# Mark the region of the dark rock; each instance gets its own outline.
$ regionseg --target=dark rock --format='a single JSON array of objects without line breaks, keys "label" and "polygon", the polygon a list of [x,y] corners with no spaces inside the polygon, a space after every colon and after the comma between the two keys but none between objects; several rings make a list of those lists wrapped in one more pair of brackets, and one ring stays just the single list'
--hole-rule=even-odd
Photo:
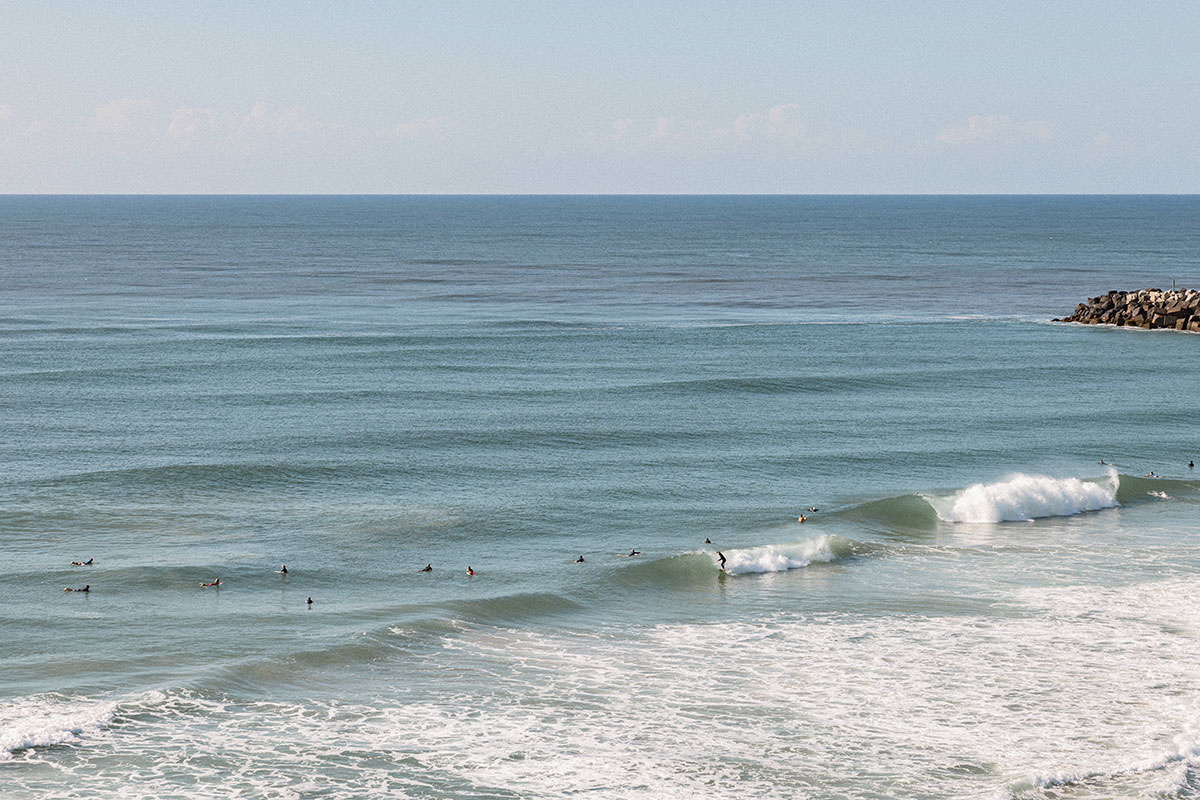
[{"label": "dark rock", "polygon": [[1119,327],[1136,327],[1200,332],[1200,291],[1180,288],[1167,291],[1152,288],[1129,292],[1110,290],[1104,294],[1089,298],[1087,302],[1078,304],[1073,313],[1054,321],[1113,325]]}]

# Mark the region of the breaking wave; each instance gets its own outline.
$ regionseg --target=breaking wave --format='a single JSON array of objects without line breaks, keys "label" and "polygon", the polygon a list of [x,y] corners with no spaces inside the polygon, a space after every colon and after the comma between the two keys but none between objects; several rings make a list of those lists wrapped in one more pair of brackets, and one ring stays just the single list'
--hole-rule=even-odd
[{"label": "breaking wave", "polygon": [[999,482],[974,484],[946,498],[929,498],[929,502],[943,521],[963,523],[996,523],[1010,521],[1027,521],[1047,517],[1068,516],[1117,506],[1118,475],[1114,470],[1105,478],[1095,482],[1072,478],[1055,478],[1037,475],[1015,474]]},{"label": "breaking wave", "polygon": [[849,540],[830,535],[823,535],[802,541],[784,544],[774,544],[723,551],[726,558],[726,572],[733,575],[789,571],[809,566],[812,562],[832,562],[840,556],[850,554],[853,543]]},{"label": "breaking wave", "polygon": [[[831,562],[852,554],[864,546],[849,539],[833,535],[822,535],[792,543],[779,543],[739,548],[728,548],[721,551],[726,558],[725,572],[731,575],[780,572],[806,567],[814,563]],[[619,571],[613,578],[622,585],[650,585],[662,587],[679,587],[710,583],[718,566],[716,550],[694,551],[631,565]]]},{"label": "breaking wave", "polygon": [[71,743],[90,733],[95,733],[112,720],[116,707],[115,703],[77,702],[60,695],[43,695],[17,699],[0,706],[0,763],[14,759],[14,754],[22,751]]}]

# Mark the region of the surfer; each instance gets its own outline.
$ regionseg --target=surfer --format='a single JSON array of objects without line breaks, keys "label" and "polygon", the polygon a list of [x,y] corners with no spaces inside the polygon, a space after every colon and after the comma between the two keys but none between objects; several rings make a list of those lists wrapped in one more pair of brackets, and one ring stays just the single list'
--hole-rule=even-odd
[{"label": "surfer", "polygon": [[640,551],[636,551],[636,549],[631,549],[630,554],[629,552],[628,557],[632,557],[640,555],[641,553]]},{"label": "surfer", "polygon": [[584,555],[580,555],[574,562],[575,563],[585,563]]},{"label": "surfer", "polygon": [[220,587],[220,581],[219,577],[208,583],[201,583],[202,587]]},{"label": "surfer", "polygon": [[288,570],[287,569],[286,564],[283,564],[278,572],[278,573],[282,575],[286,575],[288,574]]},{"label": "surfer", "polygon": [[704,541],[705,544],[711,544],[711,542],[709,538],[707,536]]},{"label": "surfer", "polygon": [[468,576],[475,576],[476,574],[473,569],[469,566],[468,566],[466,570],[467,577]]},{"label": "surfer", "polygon": [[720,569],[723,573],[725,571],[726,559],[720,551],[718,551],[717,555],[719,562]]},{"label": "surfer", "polygon": [[810,506],[809,508],[808,506],[808,511],[811,512],[815,513],[819,510],[818,508],[814,506]]},{"label": "surfer", "polygon": [[67,586],[64,590],[66,592],[81,592],[86,593],[90,592],[90,584],[78,589],[74,589]]},{"label": "surfer", "polygon": [[1104,465],[1107,463],[1102,459],[1100,459],[1099,462],[1100,465]]},{"label": "surfer", "polygon": [[311,606],[313,603],[311,596],[309,596],[306,601],[306,606]]},{"label": "surfer", "polygon": [[1191,460],[1190,459],[1188,465],[1189,469],[1193,469],[1194,467],[1194,462]]},{"label": "surfer", "polygon": [[88,566],[93,564],[93,560],[94,559],[90,558],[86,561],[72,561],[70,565],[77,566]]},{"label": "surfer", "polygon": [[800,515],[798,518],[798,523],[802,524],[806,522],[807,521],[807,517]]},{"label": "surfer", "polygon": [[427,564],[424,568],[419,571],[421,572],[432,572],[432,568],[431,563],[427,563]]}]

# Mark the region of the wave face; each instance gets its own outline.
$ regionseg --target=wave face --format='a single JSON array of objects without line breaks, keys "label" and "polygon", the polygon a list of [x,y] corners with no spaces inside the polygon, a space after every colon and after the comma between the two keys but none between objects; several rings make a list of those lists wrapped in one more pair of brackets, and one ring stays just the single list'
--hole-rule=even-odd
[{"label": "wave face", "polygon": [[930,499],[930,503],[943,521],[963,523],[996,523],[1010,521],[1028,521],[1041,518],[1072,515],[1118,506],[1117,495],[1119,479],[1115,472],[1110,472],[1108,478],[1099,482],[1089,482],[1074,478],[1054,478],[1036,475],[1016,474],[996,483],[972,485],[948,498]]},{"label": "wave face", "polygon": [[937,527],[938,515],[927,498],[917,494],[910,494],[870,501],[836,512],[837,517],[861,524],[881,532],[898,530],[925,531]]}]

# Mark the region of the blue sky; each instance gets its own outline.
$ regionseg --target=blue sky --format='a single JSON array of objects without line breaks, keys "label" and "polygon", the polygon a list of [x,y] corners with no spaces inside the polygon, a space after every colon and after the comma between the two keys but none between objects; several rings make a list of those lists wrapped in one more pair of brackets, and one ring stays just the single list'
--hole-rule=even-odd
[{"label": "blue sky", "polygon": [[0,2],[0,192],[7,193],[1022,193],[1199,192],[1200,188],[1200,2],[1028,2],[431,2],[48,2]]}]

